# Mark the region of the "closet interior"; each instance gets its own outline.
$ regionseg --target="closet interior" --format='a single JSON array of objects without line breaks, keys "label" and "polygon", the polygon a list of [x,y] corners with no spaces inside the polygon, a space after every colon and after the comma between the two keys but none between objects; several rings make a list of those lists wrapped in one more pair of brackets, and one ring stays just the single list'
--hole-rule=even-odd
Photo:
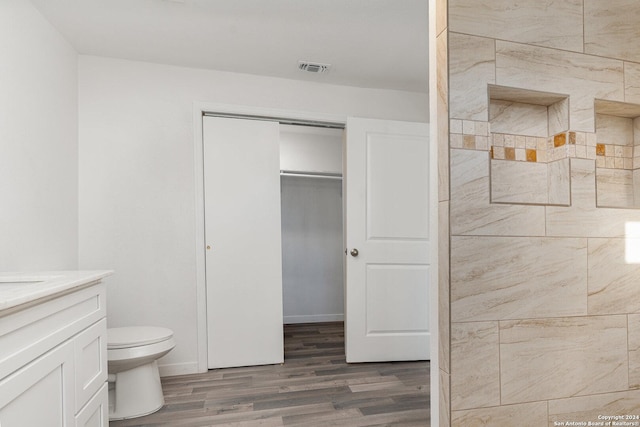
[{"label": "closet interior", "polygon": [[283,312],[283,324],[344,321],[344,254],[342,180],[343,129],[280,124],[281,209]]}]

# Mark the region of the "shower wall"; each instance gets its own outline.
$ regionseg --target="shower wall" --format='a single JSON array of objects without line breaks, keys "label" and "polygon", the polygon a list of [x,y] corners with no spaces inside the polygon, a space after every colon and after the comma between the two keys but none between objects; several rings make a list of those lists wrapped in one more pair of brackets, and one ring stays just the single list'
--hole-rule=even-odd
[{"label": "shower wall", "polygon": [[450,420],[441,425],[466,426],[559,426],[571,422],[598,422],[598,415],[640,415],[640,212],[635,199],[640,151],[636,149],[640,96],[640,4],[633,0],[568,0],[563,2],[531,0],[448,0],[449,203],[450,253],[450,342],[450,371],[443,373],[443,389],[450,390]]}]

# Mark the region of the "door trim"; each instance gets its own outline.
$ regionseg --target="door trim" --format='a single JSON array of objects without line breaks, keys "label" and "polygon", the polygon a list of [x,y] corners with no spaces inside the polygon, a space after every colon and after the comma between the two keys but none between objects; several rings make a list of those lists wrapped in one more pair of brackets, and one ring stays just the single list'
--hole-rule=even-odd
[{"label": "door trim", "polygon": [[[207,372],[206,293],[205,258],[204,194],[203,118],[205,113],[268,117],[275,119],[336,123],[346,125],[347,117],[316,112],[285,110],[268,108],[205,102],[193,102],[193,125],[195,200],[195,239],[197,314],[197,336],[198,372]],[[430,345],[432,349],[431,362],[432,381],[430,398],[432,423],[437,426],[439,402],[439,387],[435,387],[439,379],[438,358],[438,338],[439,334],[437,317],[438,313],[438,280],[437,237],[431,243],[436,250],[431,251],[432,257],[430,300],[431,320],[430,324],[431,332]],[[430,235],[438,237],[438,201],[437,185],[438,179],[437,160],[437,126],[431,124],[430,129],[430,185],[437,190],[432,192],[430,197],[431,219]]]}]

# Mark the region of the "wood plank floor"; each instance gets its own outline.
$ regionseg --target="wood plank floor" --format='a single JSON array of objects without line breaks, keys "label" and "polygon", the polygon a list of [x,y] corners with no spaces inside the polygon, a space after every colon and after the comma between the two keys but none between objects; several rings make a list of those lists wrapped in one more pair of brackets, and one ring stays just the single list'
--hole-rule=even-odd
[{"label": "wood plank floor", "polygon": [[168,377],[162,380],[166,404],[160,411],[145,417],[109,423],[111,427],[130,426],[244,426],[302,426],[306,427],[343,426],[430,426],[429,362],[409,362],[346,364],[344,354],[344,335],[342,322],[334,323],[285,325],[285,364],[277,365],[211,370],[203,374]]}]

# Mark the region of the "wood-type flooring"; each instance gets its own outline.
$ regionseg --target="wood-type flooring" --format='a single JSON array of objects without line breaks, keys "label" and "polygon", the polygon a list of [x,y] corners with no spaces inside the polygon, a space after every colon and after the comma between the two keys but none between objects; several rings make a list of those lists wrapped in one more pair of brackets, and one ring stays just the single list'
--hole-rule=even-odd
[{"label": "wood-type flooring", "polygon": [[174,426],[178,427],[199,426],[302,426],[306,427],[345,426],[430,426],[429,362],[402,362],[346,364],[344,353],[344,331],[342,322],[285,325],[285,363],[281,365],[218,369],[202,374],[166,377],[162,381],[166,404],[160,411],[144,417],[111,422],[110,427],[139,426]]}]

